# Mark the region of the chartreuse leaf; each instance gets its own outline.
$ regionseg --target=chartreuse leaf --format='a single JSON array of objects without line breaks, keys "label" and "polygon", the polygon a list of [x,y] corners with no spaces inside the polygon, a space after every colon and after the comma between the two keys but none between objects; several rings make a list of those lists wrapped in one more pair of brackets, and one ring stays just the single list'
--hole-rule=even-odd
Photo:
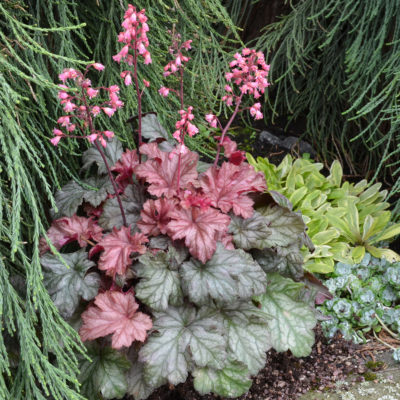
[{"label": "chartreuse leaf", "polygon": [[267,316],[263,311],[258,309],[251,301],[247,302],[236,302],[225,306],[219,309],[219,313],[223,317],[223,321],[227,336],[229,353],[234,356],[236,360],[241,362],[247,366],[251,375],[256,374],[265,364],[266,351],[271,347],[269,337],[268,320]]},{"label": "chartreuse leaf", "polygon": [[[41,262],[44,272],[44,283],[54,303],[64,318],[70,318],[75,311],[79,303],[81,297],[86,300],[91,300],[97,295],[100,284],[100,278],[99,274],[95,272],[87,273],[88,270],[96,264],[88,259],[88,255],[84,249],[82,249],[76,252],[67,254],[61,254],[66,264],[61,262],[58,256],[48,253],[41,257]],[[67,264],[69,268],[64,265]]]},{"label": "chartreuse leaf", "polygon": [[100,347],[96,345],[91,345],[88,349],[88,355],[92,361],[85,360],[81,363],[80,368],[81,373],[79,379],[82,385],[81,389],[83,394],[90,400],[98,400],[100,397],[106,399],[121,399],[126,393],[128,386],[127,387],[126,371],[130,368],[130,364],[125,355],[109,347]]},{"label": "chartreuse leaf", "polygon": [[314,334],[313,329],[316,323],[315,315],[309,306],[297,299],[298,291],[300,287],[290,279],[282,277],[278,274],[272,274],[267,276],[269,283],[266,293],[255,298],[261,304],[261,310],[265,312],[268,316],[268,325],[269,341],[271,345],[276,351],[281,352],[289,350],[297,357],[309,356],[314,340]]},{"label": "chartreuse leaf", "polygon": [[194,382],[193,381],[194,387],[200,394],[204,395],[212,392],[225,398],[228,397],[232,398],[240,396],[245,393],[250,389],[252,382],[250,378],[248,369],[245,365],[237,361],[229,360],[226,366],[220,370],[216,370],[212,368],[203,368],[197,369],[193,372]]},{"label": "chartreuse leaf", "polygon": [[342,180],[343,175],[343,171],[340,162],[336,160],[334,160],[330,168],[330,174],[327,178],[327,179],[332,185],[336,187],[340,187]]},{"label": "chartreuse leaf", "polygon": [[183,298],[180,283],[180,278],[177,269],[173,270],[174,264],[171,259],[172,254],[161,251],[154,255],[148,252],[139,258],[139,263],[135,264],[134,268],[138,277],[142,279],[135,287],[136,297],[143,301],[148,306],[157,311],[165,311],[169,305],[181,305]]},{"label": "chartreuse leaf", "polygon": [[255,210],[253,214],[250,218],[244,219],[237,216],[232,216],[229,228],[229,233],[233,234],[233,240],[236,246],[244,250],[257,249],[262,249],[269,246],[267,240],[272,233],[268,226],[268,220]]},{"label": "chartreuse leaf", "polygon": [[[107,169],[105,164],[101,155],[94,145],[83,153],[82,162],[83,160],[82,170],[88,170],[92,164],[96,164],[98,168],[98,174],[107,174]],[[122,145],[120,141],[114,137],[112,140],[107,140],[107,146],[103,150],[108,164],[110,168],[115,165],[122,155],[123,151]]]},{"label": "chartreuse leaf", "polygon": [[399,235],[400,233],[400,224],[395,224],[390,226],[385,229],[380,233],[377,236],[373,242],[374,243],[378,241],[381,241],[393,238],[395,236]]},{"label": "chartreuse leaf", "polygon": [[185,293],[191,301],[197,304],[205,304],[212,300],[223,302],[231,302],[239,298],[245,299],[257,294],[263,293],[266,285],[266,275],[258,264],[254,261],[250,255],[242,250],[227,250],[221,243],[217,243],[217,248],[211,259],[204,264],[193,258],[189,261],[182,264],[180,271],[182,279],[182,286]]},{"label": "chartreuse leaf", "polygon": [[[144,189],[137,184],[127,186],[122,196],[120,196],[128,225],[134,225],[140,218],[140,214],[144,202],[146,201]],[[120,209],[117,198],[113,198],[106,201],[103,208],[103,212],[99,219],[99,225],[105,229],[110,230],[116,227],[117,229],[123,227],[123,222]]]},{"label": "chartreuse leaf", "polygon": [[139,360],[145,363],[145,378],[149,385],[156,385],[163,379],[167,379],[172,384],[177,384],[185,381],[189,371],[194,365],[198,367],[209,367],[220,369],[224,367],[226,358],[226,339],[223,335],[223,323],[216,313],[210,314],[208,309],[197,310],[188,304],[181,307],[170,307],[164,312],[154,312],[153,331],[139,353]]},{"label": "chartreuse leaf", "polygon": [[280,206],[274,206],[272,207],[262,207],[257,210],[261,215],[265,217],[269,227],[272,232],[270,236],[265,241],[268,247],[273,247],[280,246],[285,247],[298,240],[299,235],[305,231],[306,227],[301,215]]}]

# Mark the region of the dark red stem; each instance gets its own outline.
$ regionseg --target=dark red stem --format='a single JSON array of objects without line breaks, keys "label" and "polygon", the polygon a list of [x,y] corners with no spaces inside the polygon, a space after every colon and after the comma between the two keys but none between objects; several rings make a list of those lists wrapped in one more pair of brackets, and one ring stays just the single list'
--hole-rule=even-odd
[{"label": "dark red stem", "polygon": [[241,93],[239,97],[237,99],[235,109],[233,113],[222,132],[221,137],[217,146],[217,151],[216,158],[214,162],[214,167],[218,166],[218,161],[221,149],[222,144],[225,136],[232,123],[238,112],[241,101],[242,101],[243,93]]},{"label": "dark red stem", "polygon": [[[184,93],[183,78],[183,67],[181,67],[180,70],[180,90],[179,94],[181,105],[181,110],[185,109],[184,108],[184,104],[183,97]],[[180,177],[181,163],[181,159],[182,155],[180,151],[178,157],[178,163],[177,174],[178,172],[177,181],[177,190],[179,196],[180,188]],[[182,143],[180,144],[184,144],[184,130],[182,130]]]}]

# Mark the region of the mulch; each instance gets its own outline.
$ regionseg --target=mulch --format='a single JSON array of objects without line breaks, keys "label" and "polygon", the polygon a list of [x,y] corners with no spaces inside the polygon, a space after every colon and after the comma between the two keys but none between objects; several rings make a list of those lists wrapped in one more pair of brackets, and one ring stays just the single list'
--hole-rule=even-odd
[{"label": "mulch", "polygon": [[[323,335],[321,329],[316,327],[316,341],[310,356],[302,358],[296,358],[289,352],[281,353],[271,350],[267,353],[267,363],[257,376],[253,378],[253,384],[248,393],[238,398],[240,400],[294,400],[309,390],[313,390],[322,392],[335,387],[335,383],[347,379],[351,376],[355,380],[363,380],[362,376],[367,370],[362,347],[345,340],[339,334],[329,341]],[[194,390],[191,378],[188,381],[175,387],[163,386],[153,393],[147,400],[225,400],[219,396],[209,395],[201,396]]]}]

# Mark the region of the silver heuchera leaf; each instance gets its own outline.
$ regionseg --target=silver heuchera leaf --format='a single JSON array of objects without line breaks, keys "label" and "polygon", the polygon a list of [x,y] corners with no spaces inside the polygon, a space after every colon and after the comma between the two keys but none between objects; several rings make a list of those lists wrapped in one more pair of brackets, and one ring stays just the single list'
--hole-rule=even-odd
[{"label": "silver heuchera leaf", "polygon": [[54,217],[57,218],[64,216],[70,217],[75,214],[79,206],[82,204],[85,193],[85,189],[73,180],[65,185],[59,190],[55,193],[55,199],[58,211],[54,213]]},{"label": "silver heuchera leaf", "polygon": [[266,273],[271,273],[276,272],[294,279],[299,279],[303,277],[303,256],[297,243],[284,249],[286,255],[281,255],[278,250],[283,248],[279,248],[276,250],[271,249],[257,250],[253,250],[252,255]]},{"label": "silver heuchera leaf", "polygon": [[[81,170],[88,170],[94,162],[97,165],[99,174],[107,174],[107,169],[101,155],[94,145],[83,153],[82,161],[83,163]],[[108,164],[110,168],[115,165],[122,155],[123,151],[122,144],[115,136],[112,140],[107,140],[107,146],[103,150]]]},{"label": "silver heuchera leaf", "polygon": [[166,140],[158,145],[162,151],[168,151],[168,152],[172,150],[174,146],[174,142],[170,138],[166,130],[162,126],[159,121],[156,115],[151,113],[146,115],[142,118],[142,137],[147,139],[151,142],[161,138]]},{"label": "silver heuchera leaf", "polygon": [[238,397],[245,393],[250,389],[252,382],[249,376],[249,371],[245,365],[236,361],[230,360],[224,368],[220,370],[216,370],[212,368],[203,368],[197,369],[193,372],[194,382],[194,387],[200,394],[204,395],[212,392],[220,396],[233,398]]},{"label": "silver heuchera leaf", "polygon": [[98,400],[101,394],[103,399],[120,399],[126,394],[127,388],[127,384],[126,371],[130,368],[130,363],[123,354],[109,347],[100,348],[99,346],[93,345],[88,347],[88,354],[91,360],[84,359],[80,366],[81,373],[78,380],[82,383],[82,393],[90,400]]},{"label": "silver heuchera leaf", "polygon": [[84,196],[84,200],[91,204],[94,207],[98,207],[103,201],[107,199],[108,194],[113,194],[114,192],[112,184],[108,176],[100,177],[91,177],[83,182],[93,187],[98,189],[96,190],[86,190]]},{"label": "silver heuchera leaf", "polygon": [[181,305],[183,298],[180,283],[180,278],[178,272],[170,268],[170,254],[160,250],[155,256],[148,252],[139,258],[139,263],[136,263],[134,267],[138,277],[142,280],[135,286],[136,297],[143,301],[147,305],[156,311],[165,311],[169,305]]},{"label": "silver heuchera leaf", "polygon": [[221,243],[217,243],[217,248],[212,258],[204,264],[193,258],[189,261],[182,264],[180,271],[182,279],[182,288],[191,301],[197,304],[206,304],[213,300],[220,302],[232,302],[239,298],[246,299],[254,295],[264,293],[266,285],[266,275],[258,264],[254,261],[250,255],[241,250],[227,250]]},{"label": "silver heuchera leaf", "polygon": [[271,345],[276,351],[281,352],[289,350],[297,357],[301,357],[308,356],[311,352],[312,346],[314,342],[314,334],[313,329],[316,323],[316,319],[314,313],[308,305],[298,300],[299,284],[295,283],[290,279],[282,277],[278,274],[270,274],[268,277],[269,283],[266,293],[256,298],[261,306],[261,310],[265,312],[268,316],[268,324],[269,340]]},{"label": "silver heuchera leaf", "polygon": [[222,308],[217,311],[223,316],[224,325],[227,335],[229,354],[239,361],[246,365],[251,375],[255,375],[265,364],[266,352],[270,347],[267,315],[256,307],[251,301],[247,302],[238,302]]},{"label": "silver heuchera leaf", "polygon": [[175,385],[186,380],[190,369],[194,366],[201,367],[209,366],[218,369],[224,368],[226,356],[226,341],[223,335],[223,327],[221,319],[216,315],[209,315],[208,310],[198,310],[188,304],[182,307],[170,307],[165,312],[155,313],[155,318],[153,324],[153,331],[139,353],[139,361],[145,362],[145,380],[151,385],[158,383],[161,379],[166,378],[170,383]]},{"label": "silver heuchera leaf", "polygon": [[[85,201],[89,202],[92,206],[96,207],[107,198],[108,193],[113,193],[113,188],[111,183],[107,177],[93,177],[82,181],[83,184],[88,185],[88,188],[84,187],[73,181],[69,182],[56,192],[55,198],[58,210],[54,216],[57,218],[64,216],[70,217],[77,212],[78,207]],[[93,186],[93,190],[89,189]]]},{"label": "silver heuchera leaf", "polygon": [[307,228],[300,214],[294,212],[280,206],[274,206],[272,207],[262,207],[257,210],[260,214],[264,216],[268,225],[272,232],[266,241],[267,247],[286,247],[295,242],[298,241],[300,236]]},{"label": "silver heuchera leaf", "polygon": [[162,385],[166,383],[165,379],[160,380],[156,385],[149,385],[146,381],[144,377],[144,364],[138,361],[138,356],[137,352],[132,345],[128,353],[128,357],[131,362],[131,367],[127,374],[127,380],[128,384],[127,393],[133,396],[135,400],[144,400],[148,398],[155,389]]},{"label": "silver heuchera leaf", "polygon": [[97,295],[100,284],[100,277],[98,273],[94,272],[87,274],[88,270],[96,264],[88,259],[88,255],[84,249],[82,249],[76,252],[67,254],[62,254],[63,259],[69,267],[68,269],[60,260],[58,256],[48,253],[41,257],[41,263],[44,270],[44,283],[54,303],[59,310],[61,315],[66,319],[72,316],[78,305],[81,297],[87,301],[92,299]]},{"label": "silver heuchera leaf", "polygon": [[278,192],[273,190],[269,190],[268,192],[275,202],[280,206],[286,208],[290,211],[293,209],[293,206],[291,202],[282,194]]},{"label": "silver heuchera leaf", "polygon": [[246,219],[236,216],[232,216],[229,228],[229,233],[233,234],[233,241],[236,246],[245,250],[256,249],[263,249],[269,246],[268,238],[270,237],[272,232],[268,225],[268,220],[255,210],[253,216]]},{"label": "silver heuchera leaf", "polygon": [[[128,225],[135,225],[140,218],[140,213],[146,199],[144,189],[139,185],[136,184],[132,185],[128,185],[125,190],[123,195],[120,197]],[[99,219],[99,225],[106,230],[112,230],[114,226],[118,229],[123,226],[123,222],[120,209],[117,198],[115,197],[106,201],[103,208],[103,212]]]}]

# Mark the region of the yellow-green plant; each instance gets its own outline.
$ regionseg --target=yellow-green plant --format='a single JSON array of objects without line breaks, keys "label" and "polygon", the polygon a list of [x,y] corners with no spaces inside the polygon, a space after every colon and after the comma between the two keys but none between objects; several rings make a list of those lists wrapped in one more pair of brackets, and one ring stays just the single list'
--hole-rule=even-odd
[{"label": "yellow-green plant", "polygon": [[304,248],[305,262],[305,269],[311,272],[325,273],[332,272],[334,268],[334,263],[339,261],[352,264],[360,262],[367,251],[377,258],[385,258],[390,261],[400,261],[400,256],[392,250],[379,246],[379,242],[386,241],[400,234],[400,224],[391,224],[391,213],[388,209],[390,204],[385,201],[387,194],[387,190],[381,190],[381,182],[370,186],[365,179],[355,184],[342,180],[343,174],[342,168],[338,160],[332,163],[329,176],[325,176],[320,172],[324,165],[304,158],[294,159],[288,154],[277,167],[266,158],[258,157],[256,161],[249,153],[246,157],[254,167],[265,174],[269,190],[274,190],[280,192],[288,198],[296,211],[301,211],[308,228],[308,233],[315,247],[314,253]]}]

